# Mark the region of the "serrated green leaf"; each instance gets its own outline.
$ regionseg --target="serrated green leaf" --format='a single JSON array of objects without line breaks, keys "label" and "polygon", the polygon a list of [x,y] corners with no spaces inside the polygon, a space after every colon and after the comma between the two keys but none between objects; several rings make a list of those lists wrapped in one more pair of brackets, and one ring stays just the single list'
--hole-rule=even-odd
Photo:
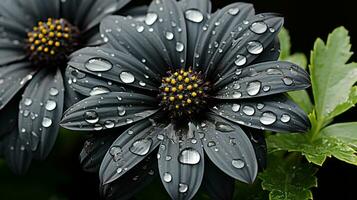
[{"label": "serrated green leaf", "polygon": [[333,156],[341,160],[354,165],[357,165],[357,157],[356,152],[349,144],[344,142],[343,140],[337,139],[328,135],[321,134],[315,139],[311,141],[308,135],[300,134],[275,134],[277,135],[272,135],[267,138],[268,147],[271,152],[282,150],[292,152],[299,152],[306,157],[308,161],[320,166],[323,164],[327,157]]},{"label": "serrated green leaf", "polygon": [[326,45],[320,38],[315,42],[314,49],[311,54],[311,61],[310,70],[312,86],[318,120],[327,119],[331,119],[346,110],[347,106],[340,106],[349,101],[352,87],[357,80],[357,63],[346,64],[352,55],[350,41],[347,29],[341,27],[334,30],[329,36]]},{"label": "serrated green leaf", "polygon": [[355,87],[352,87],[350,94],[347,101],[337,106],[331,114],[331,116],[337,116],[343,113],[353,107],[357,102],[357,86],[353,86]]},{"label": "serrated green leaf", "polygon": [[292,100],[296,103],[307,113],[311,113],[313,109],[313,105],[312,104],[309,96],[306,90],[302,90],[298,91],[288,92],[288,94]]},{"label": "serrated green leaf", "polygon": [[323,134],[337,139],[340,140],[349,145],[356,150],[357,150],[357,122],[352,122],[350,123],[341,123],[332,125],[327,127],[322,130],[321,134]]},{"label": "serrated green leaf", "polygon": [[280,46],[280,60],[284,60],[288,57],[290,56],[291,44],[290,40],[290,36],[288,30],[284,28],[282,28],[280,32],[278,38],[279,36]]},{"label": "serrated green leaf", "polygon": [[259,175],[259,178],[263,180],[262,185],[263,189],[270,191],[269,196],[270,200],[289,200],[293,199],[304,200],[312,199],[312,194],[310,189],[317,186],[317,178],[314,176],[317,170],[311,165],[304,163],[298,160],[288,160],[276,155],[270,154],[268,158],[269,162],[268,168],[264,172]]}]

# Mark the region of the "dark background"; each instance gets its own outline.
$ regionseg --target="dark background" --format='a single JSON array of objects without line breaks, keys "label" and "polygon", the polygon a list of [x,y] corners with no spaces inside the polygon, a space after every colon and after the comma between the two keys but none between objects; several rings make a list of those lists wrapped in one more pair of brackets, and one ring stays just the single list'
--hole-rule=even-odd
[{"label": "dark background", "polygon": [[[22,177],[13,176],[0,160],[0,195],[4,200],[21,199],[35,199],[39,200],[46,199],[56,200],[69,199],[97,199],[98,195],[98,183],[96,174],[89,174],[81,171],[78,162],[78,155],[83,143],[83,138],[66,133],[62,133],[57,143],[56,148],[52,153],[49,160],[45,162],[35,162],[26,176]],[[281,13],[285,18],[285,26],[290,32],[293,46],[292,52],[303,52],[308,56],[315,40],[318,36],[326,40],[328,33],[337,27],[343,25],[349,30],[352,38],[352,49],[356,50],[357,46],[356,42],[357,38],[356,12],[356,8],[351,1],[345,1],[341,0],[330,3],[326,1],[317,2],[300,0],[258,0],[254,1],[246,1],[254,4],[257,12],[274,12]],[[356,199],[357,194],[356,189],[357,172],[356,167],[342,162],[335,159],[329,159],[317,174],[319,179],[318,183],[319,187],[312,190],[316,200],[329,199],[340,199],[349,200]],[[352,109],[347,113],[335,120],[337,121],[357,121],[356,109]],[[213,8],[216,9],[236,1],[228,0],[213,0]],[[134,4],[150,3],[150,0],[134,0]],[[352,60],[356,61],[356,54]]]}]

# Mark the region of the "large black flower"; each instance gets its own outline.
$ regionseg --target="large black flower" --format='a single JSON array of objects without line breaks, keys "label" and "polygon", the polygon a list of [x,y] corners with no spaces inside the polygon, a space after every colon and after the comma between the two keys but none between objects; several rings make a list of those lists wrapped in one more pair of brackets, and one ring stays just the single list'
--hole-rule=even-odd
[{"label": "large black flower", "polygon": [[64,106],[64,102],[71,104],[71,100],[75,100],[78,94],[65,89],[68,84],[63,81],[62,74],[67,65],[67,58],[69,54],[82,47],[96,45],[103,43],[99,33],[99,22],[106,16],[118,11],[128,4],[131,0],[1,0],[0,5],[0,116],[1,121],[0,142],[1,151],[11,168],[17,173],[25,172],[33,158],[44,159],[49,153],[55,143]]},{"label": "large black flower", "polygon": [[[247,183],[253,182],[257,175],[258,165],[264,163],[264,139],[256,133],[248,133],[241,128],[246,127],[283,132],[288,131],[304,131],[310,126],[305,113],[282,93],[289,91],[307,88],[309,84],[309,75],[293,63],[276,61],[279,55],[279,47],[277,35],[283,23],[283,19],[275,14],[269,13],[255,15],[252,5],[244,3],[234,3],[210,15],[211,8],[209,0],[190,1],[155,0],[150,6],[144,23],[118,16],[108,17],[101,22],[101,32],[109,41],[107,45],[95,48],[86,48],[74,53],[69,64],[68,75],[74,89],[78,92],[89,97],[71,107],[65,113],[61,125],[67,129],[87,131],[97,131],[124,126],[128,128],[115,139],[117,134],[98,135],[87,142],[81,156],[86,168],[90,170],[98,169],[98,162],[102,161],[99,171],[101,181],[104,186],[104,195],[128,195],[127,188],[149,175],[155,173],[151,155],[157,147],[158,168],[161,179],[167,191],[173,199],[191,199],[197,191],[203,178],[205,164],[213,164],[229,176]],[[210,192],[215,191],[214,187],[224,187],[229,179],[216,170],[206,170],[207,185],[214,186]],[[122,183],[120,177],[126,179]]]}]

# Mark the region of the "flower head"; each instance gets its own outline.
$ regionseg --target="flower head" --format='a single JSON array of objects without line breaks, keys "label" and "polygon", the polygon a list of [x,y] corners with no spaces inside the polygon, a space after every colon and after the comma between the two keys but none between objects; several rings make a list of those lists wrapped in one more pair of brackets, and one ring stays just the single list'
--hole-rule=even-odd
[{"label": "flower head", "polygon": [[62,73],[67,65],[68,56],[74,51],[86,46],[100,45],[103,41],[99,33],[99,22],[106,16],[118,11],[127,4],[130,0],[28,0],[24,1],[18,0],[3,0],[0,4],[0,107],[1,124],[0,139],[1,150],[13,171],[19,173],[25,172],[33,158],[43,159],[48,155],[56,140],[60,122],[65,101],[68,105],[79,96],[68,88],[68,83],[63,81]]},{"label": "flower head", "polygon": [[[97,136],[88,142],[82,154],[83,161],[93,158],[87,166],[95,170],[101,161],[99,173],[101,181],[104,185],[104,193],[108,194],[108,187],[117,188],[149,175],[141,173],[146,170],[150,173],[151,153],[157,149],[158,172],[167,191],[173,199],[191,199],[198,190],[204,174],[204,166],[211,162],[226,174],[231,177],[247,183],[253,182],[257,175],[258,165],[264,162],[264,140],[256,133],[247,132],[245,127],[277,131],[305,131],[309,126],[307,115],[282,93],[289,91],[303,89],[309,87],[309,75],[293,63],[276,61],[279,55],[279,45],[277,41],[277,35],[283,23],[283,19],[275,14],[267,13],[255,15],[252,4],[240,3],[232,4],[214,13],[210,13],[210,2],[206,0],[192,1],[155,0],[150,6],[144,23],[117,16],[106,17],[101,24],[101,31],[108,39],[108,45],[96,48],[85,48],[75,53],[69,63],[68,73],[74,89],[81,94],[90,96],[67,110],[61,123],[63,127],[74,130],[93,131],[125,126],[128,129],[118,136]],[[120,183],[122,177],[125,181]]]}]

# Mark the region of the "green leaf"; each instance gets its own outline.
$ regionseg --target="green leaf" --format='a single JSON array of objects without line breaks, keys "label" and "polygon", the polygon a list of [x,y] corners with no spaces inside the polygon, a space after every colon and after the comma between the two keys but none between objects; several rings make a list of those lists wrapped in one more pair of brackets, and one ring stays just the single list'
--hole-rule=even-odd
[{"label": "green leaf", "polygon": [[268,167],[264,172],[259,175],[259,178],[263,180],[262,185],[263,189],[270,191],[269,198],[272,200],[288,200],[292,199],[303,200],[312,199],[313,197],[310,189],[317,186],[317,178],[314,176],[317,170],[313,166],[306,163],[302,163],[298,160],[288,160],[274,154],[270,154],[269,159],[269,163]]},{"label": "green leaf", "polygon": [[278,151],[283,150],[291,152],[299,152],[306,157],[308,161],[318,165],[322,166],[327,157],[335,156],[338,159],[357,166],[357,161],[356,150],[352,148],[349,144],[340,139],[335,138],[325,134],[318,135],[318,137],[311,141],[308,135],[300,134],[275,134],[277,135],[272,135],[267,138],[268,147],[270,152]]},{"label": "green leaf", "polygon": [[301,67],[305,69],[306,69],[307,65],[307,59],[305,55],[306,54],[300,53],[296,53],[294,54],[289,56],[284,59],[285,61],[289,61],[296,64]]},{"label": "green leaf", "polygon": [[307,113],[311,113],[313,109],[313,105],[312,104],[309,96],[306,90],[302,90],[298,91],[288,92],[288,94],[292,100],[296,103]]},{"label": "green leaf", "polygon": [[335,138],[342,141],[350,146],[356,150],[357,150],[357,122],[353,122],[349,123],[341,123],[332,125],[327,127],[322,130],[322,134]]},{"label": "green leaf", "polygon": [[279,36],[280,46],[280,60],[284,60],[288,57],[290,56],[291,43],[290,42],[290,36],[288,30],[284,28],[282,28],[280,32],[278,38]]},{"label": "green leaf", "polygon": [[350,101],[351,91],[353,97],[356,92],[352,92],[352,87],[357,80],[357,63],[346,64],[352,55],[350,41],[347,29],[341,27],[334,30],[329,36],[326,45],[320,38],[315,42],[314,49],[311,55],[311,61],[310,70],[312,86],[316,108],[317,116],[317,120],[330,119],[343,112],[351,105]]}]

